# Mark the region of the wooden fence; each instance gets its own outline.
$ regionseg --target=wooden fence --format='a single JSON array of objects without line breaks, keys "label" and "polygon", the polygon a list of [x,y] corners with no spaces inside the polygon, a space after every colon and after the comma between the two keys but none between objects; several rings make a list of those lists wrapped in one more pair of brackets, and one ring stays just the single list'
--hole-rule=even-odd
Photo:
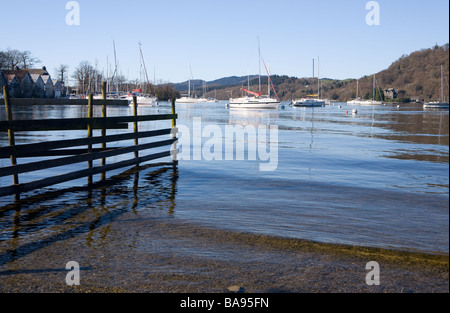
[{"label": "wooden fence", "polygon": [[[0,186],[0,196],[15,195],[16,199],[20,198],[20,194],[26,192],[85,177],[88,177],[88,184],[93,184],[93,175],[101,174],[101,180],[106,180],[106,172],[121,168],[133,166],[145,162],[171,156],[173,161],[176,162],[176,127],[175,99],[172,100],[172,114],[137,115],[137,99],[133,97],[133,116],[106,117],[106,101],[102,100],[102,117],[93,117],[93,110],[94,101],[92,95],[89,95],[88,108],[88,118],[75,118],[36,120],[13,120],[8,90],[5,86],[3,90],[6,112],[6,121],[0,121],[0,132],[8,132],[9,145],[0,147],[0,158],[10,158],[11,166],[0,167],[0,177],[12,176],[12,184],[8,186]],[[15,145],[15,133],[21,131],[31,132],[36,131],[56,131],[87,130],[87,137],[72,139],[40,142]],[[20,183],[19,175],[26,173],[74,164],[87,162],[87,167],[71,172],[44,178],[30,182]],[[172,128],[161,129],[146,131],[139,131],[138,123],[159,120],[172,120]],[[134,157],[113,163],[107,163],[107,158],[121,155],[134,152]],[[134,123],[133,131],[125,133],[106,135],[107,129],[128,129],[128,123]],[[119,147],[107,147],[107,143],[134,139],[134,145]],[[52,157],[48,159],[22,164],[18,164],[16,159],[27,157]],[[140,151],[152,149],[171,145],[171,150],[144,155],[140,155]],[[148,143],[139,143],[139,139],[161,136],[170,135],[170,139],[166,139]],[[101,136],[93,136],[93,129],[101,129]],[[93,166],[93,160],[101,160],[100,166]],[[101,148],[93,148],[93,145],[101,145]],[[105,88],[103,88],[103,99],[105,99]]]}]

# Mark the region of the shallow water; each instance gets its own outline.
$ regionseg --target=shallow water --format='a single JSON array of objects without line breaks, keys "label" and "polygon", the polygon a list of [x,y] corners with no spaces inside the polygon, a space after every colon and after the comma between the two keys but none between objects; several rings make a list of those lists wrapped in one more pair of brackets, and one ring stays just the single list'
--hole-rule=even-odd
[{"label": "shallow water", "polygon": [[[9,241],[19,237],[24,243],[44,236],[60,236],[61,232],[69,236],[96,228],[95,222],[83,224],[83,216],[92,214],[91,209],[106,208],[114,216],[130,210],[139,211],[139,216],[176,219],[210,227],[324,242],[448,254],[449,196],[449,110],[424,110],[420,105],[394,106],[350,106],[339,104],[318,108],[293,108],[286,103],[277,110],[230,110],[222,103],[213,104],[177,105],[178,125],[191,131],[190,144],[182,147],[189,158],[180,160],[176,175],[171,168],[149,175],[144,170],[138,179],[130,177],[109,189],[102,203],[99,190],[88,196],[85,190],[75,191],[22,205],[22,215],[15,218],[14,211],[6,208],[12,199],[8,197],[0,198],[0,241]],[[278,126],[277,149],[275,171],[262,172],[260,166],[269,162],[263,159],[238,160],[235,151],[232,160],[224,160],[227,148],[226,127],[238,125],[249,128]],[[87,116],[86,108],[78,106],[14,107],[14,119],[78,117]],[[16,139],[17,144],[44,140],[55,140],[83,136],[85,132],[47,133],[18,133]],[[222,149],[222,159],[209,161],[203,157],[196,161],[195,156],[201,155],[209,142]],[[258,137],[256,144],[249,138],[243,139],[246,156],[256,147],[267,145],[275,139]],[[159,107],[139,109],[139,114],[170,113],[169,103],[160,103]],[[82,179],[31,193],[29,195],[85,184],[86,180]],[[21,182],[55,174],[63,169],[57,168],[24,177]],[[109,108],[108,116],[132,114],[129,107]],[[209,125],[219,133],[218,137],[206,133],[200,141],[197,135]],[[168,127],[166,122],[150,122],[141,128]],[[1,185],[11,183],[11,177],[0,178]],[[5,134],[0,134],[0,145],[8,143]],[[10,160],[0,160],[0,166],[7,166]],[[91,240],[105,240],[97,233]],[[107,224],[108,218],[96,223]],[[0,117],[4,120],[4,112],[0,110]],[[201,126],[195,123],[201,116]],[[73,228],[74,223],[83,226]]]}]

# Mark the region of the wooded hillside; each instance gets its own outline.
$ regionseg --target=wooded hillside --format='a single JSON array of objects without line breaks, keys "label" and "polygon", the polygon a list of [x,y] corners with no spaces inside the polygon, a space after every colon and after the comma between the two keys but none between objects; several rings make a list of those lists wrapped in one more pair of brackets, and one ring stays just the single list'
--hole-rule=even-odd
[{"label": "wooded hillside", "polygon": [[[444,65],[444,94],[447,100],[449,96],[449,44],[413,52],[409,55],[403,55],[386,69],[375,74],[377,90],[383,90],[393,88],[399,93],[396,101],[408,101],[418,98],[426,101],[440,99],[441,89],[441,65]],[[317,79],[307,78],[300,78],[275,75],[271,77],[280,100],[289,100],[317,93]],[[322,78],[321,83],[321,97],[341,101],[347,101],[356,97],[357,79],[337,80]],[[223,100],[229,99],[232,93],[234,97],[242,94],[241,87],[247,88],[247,77],[229,77],[206,83],[207,89],[206,97],[216,97]],[[365,98],[372,98],[373,90],[373,72],[359,79],[359,96]],[[258,90],[258,78],[253,75],[250,84],[253,91]],[[203,89],[201,81],[195,81],[196,94],[203,95]],[[267,95],[267,77],[262,77],[262,93]],[[188,83],[176,85],[178,90],[184,92]],[[232,83],[236,84],[230,87]]]}]

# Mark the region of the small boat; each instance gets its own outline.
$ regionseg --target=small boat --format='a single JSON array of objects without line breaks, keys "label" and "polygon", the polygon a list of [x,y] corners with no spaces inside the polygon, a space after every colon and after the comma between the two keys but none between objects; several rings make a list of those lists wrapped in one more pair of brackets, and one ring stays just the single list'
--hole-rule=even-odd
[{"label": "small boat", "polygon": [[443,108],[441,109],[449,108],[449,103],[447,102],[442,102],[436,101],[434,102],[429,102],[424,104],[423,107],[426,108]]},{"label": "small boat", "polygon": [[346,102],[348,103],[346,104],[353,105],[359,105],[363,103],[365,101],[361,99],[359,97],[358,99],[354,99]]},{"label": "small boat", "polygon": [[357,98],[346,102],[348,103],[346,104],[353,105],[382,105],[383,103],[384,102],[375,100],[376,90],[376,82],[375,73],[373,76],[373,97],[372,99],[364,100],[359,97],[358,98],[359,88],[359,80],[357,80]]},{"label": "small boat", "polygon": [[184,104],[194,104],[199,103],[198,99],[191,97],[187,96],[183,96],[185,97],[182,97],[176,100],[177,103]]},{"label": "small boat", "polygon": [[323,100],[307,98],[303,98],[303,99],[294,100],[292,103],[293,106],[300,107],[321,107],[325,106],[325,101]]},{"label": "small boat", "polygon": [[[121,99],[128,100],[129,106],[133,106],[133,96],[136,96],[137,104],[139,106],[152,106],[157,103],[158,100],[155,94],[154,96],[142,93],[142,86],[138,90],[137,88],[127,95],[121,97]],[[141,46],[142,45],[139,41],[139,56],[140,56],[139,60],[140,76],[145,75],[148,90],[152,89],[149,81],[144,58]],[[141,82],[141,86],[142,84],[142,80],[140,77]],[[143,73],[141,72],[143,67]]]},{"label": "small boat", "polygon": [[444,68],[445,67],[441,66],[441,101],[438,101],[428,102],[423,105],[424,108],[435,108],[444,109],[449,108],[449,103],[444,101],[444,85],[443,81],[444,73]]},{"label": "small boat", "polygon": [[242,97],[238,98],[230,99],[229,103],[229,107],[232,108],[238,108],[269,109],[276,109],[280,103],[280,101],[279,100],[268,97],[260,96],[248,96],[246,97]]},{"label": "small boat", "polygon": [[371,99],[373,100],[364,100],[360,101],[359,105],[382,105],[383,103],[382,101],[378,101]]},{"label": "small boat", "polygon": [[[261,76],[259,73],[259,91],[258,93],[247,90],[248,89],[241,88],[241,90],[247,92],[249,95],[245,97],[231,98],[229,100],[229,107],[232,108],[260,109],[277,109],[280,103],[271,79],[269,71],[268,71],[264,61],[261,56],[260,51],[259,36],[258,39],[258,48],[259,60],[263,61],[267,73],[268,79],[268,92],[267,96],[261,96]],[[271,85],[277,98],[271,98],[270,93]]]},{"label": "small boat", "polygon": [[[317,91],[318,91],[317,95],[310,95],[306,98],[296,99],[292,101],[292,105],[298,107],[324,107],[326,103],[325,104],[325,100],[320,99],[320,77],[318,72],[318,87]],[[313,60],[313,81],[314,79],[314,58]],[[318,97],[316,98],[310,98],[310,96],[313,97]],[[318,69],[319,67],[319,60],[318,62]]]},{"label": "small boat", "polygon": [[363,100],[358,96],[359,92],[359,80],[357,80],[357,84],[356,97],[355,99],[347,101],[347,104],[352,105],[359,105],[363,102],[365,101]]},{"label": "small boat", "polygon": [[176,102],[180,104],[194,104],[198,103],[207,102],[207,99],[203,98],[198,98],[191,96],[191,67],[189,63],[188,65],[188,93],[183,96],[182,97],[177,99]]},{"label": "small boat", "polygon": [[[156,103],[158,99],[156,97],[140,94],[136,94],[136,98],[138,106],[152,106]],[[130,106],[133,106],[133,94],[129,94],[129,95],[123,97],[124,100],[128,100]]]}]

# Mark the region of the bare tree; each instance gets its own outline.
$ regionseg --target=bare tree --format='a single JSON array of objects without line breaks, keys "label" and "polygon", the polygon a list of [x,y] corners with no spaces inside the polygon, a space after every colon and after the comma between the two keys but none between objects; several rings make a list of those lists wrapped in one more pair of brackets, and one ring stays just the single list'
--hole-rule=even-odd
[{"label": "bare tree", "polygon": [[0,51],[0,69],[7,70],[13,70],[20,66],[25,69],[29,69],[36,64],[41,62],[39,59],[33,56],[30,51],[20,51],[16,49],[11,49],[9,48],[5,51]]},{"label": "bare tree", "polygon": [[77,82],[78,87],[81,94],[92,93],[96,92],[97,86],[103,79],[102,74],[97,71],[88,61],[82,61],[79,65],[75,70],[72,76]]},{"label": "bare tree", "polygon": [[76,69],[72,76],[77,82],[77,84],[79,88],[79,93],[84,94],[88,92],[90,79],[90,72],[94,70],[92,66],[90,65],[88,61],[82,61]]},{"label": "bare tree", "polygon": [[38,58],[32,56],[30,51],[26,50],[27,51],[19,51],[19,55],[18,55],[20,62],[21,65],[23,69],[29,69],[35,65],[41,62]]},{"label": "bare tree", "polygon": [[9,64],[8,59],[7,53],[3,51],[0,51],[0,70],[4,70],[8,69]]},{"label": "bare tree", "polygon": [[55,75],[58,79],[59,81],[64,82],[66,77],[65,76],[68,72],[69,66],[65,64],[61,64],[55,69],[56,75]]},{"label": "bare tree", "polygon": [[1,63],[1,68],[5,70],[14,70],[20,63],[20,53],[22,53],[18,50],[13,50],[9,48],[7,50],[2,52]]}]

